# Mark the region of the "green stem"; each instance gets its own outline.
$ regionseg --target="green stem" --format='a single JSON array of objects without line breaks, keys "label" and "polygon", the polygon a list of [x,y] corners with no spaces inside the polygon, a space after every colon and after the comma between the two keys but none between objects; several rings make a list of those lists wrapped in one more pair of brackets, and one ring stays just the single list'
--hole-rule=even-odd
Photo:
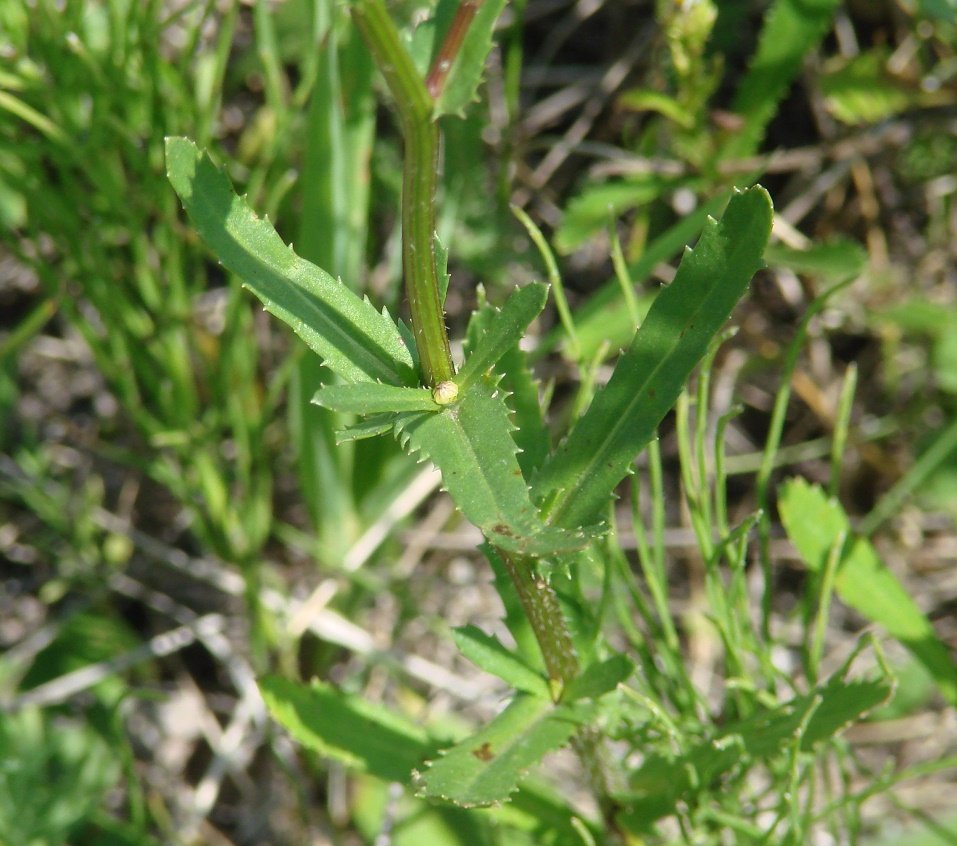
[{"label": "green stem", "polygon": [[382,0],[360,0],[352,8],[353,18],[392,94],[405,147],[403,173],[402,210],[403,273],[410,306],[415,341],[426,382],[433,387],[452,378],[454,371],[438,281],[435,246],[435,198],[438,168],[439,137],[437,124],[432,119],[433,101],[402,43]]},{"label": "green stem", "polygon": [[532,560],[499,550],[499,555],[514,586],[542,653],[554,699],[558,702],[563,691],[580,672],[580,667],[573,643],[554,591],[545,580],[535,575]]},{"label": "green stem", "polygon": [[[543,655],[553,698],[556,702],[560,701],[563,693],[580,672],[580,665],[568,627],[553,589],[545,580],[535,575],[533,560],[519,556],[514,556],[499,549],[498,553],[515,588]],[[599,732],[592,728],[582,727],[574,738],[573,745],[587,772],[608,829],[609,837],[608,844],[622,842],[615,828],[614,817],[618,807],[612,796],[622,788],[618,774],[608,755],[608,751]]]}]

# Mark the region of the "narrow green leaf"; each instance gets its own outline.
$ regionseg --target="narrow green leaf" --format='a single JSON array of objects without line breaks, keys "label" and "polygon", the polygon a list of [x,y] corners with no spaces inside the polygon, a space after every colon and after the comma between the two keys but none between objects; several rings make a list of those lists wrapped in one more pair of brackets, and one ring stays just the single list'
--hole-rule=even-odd
[{"label": "narrow green leaf", "polygon": [[688,377],[746,289],[754,272],[762,265],[761,257],[770,235],[772,208],[768,193],[760,186],[733,195],[720,222],[709,219],[694,251],[687,251],[672,284],[660,292],[627,352],[622,355],[608,383],[534,481],[534,491],[550,524],[569,527],[594,523],[603,512],[616,484],[627,474],[636,455],[648,444],[662,418],[675,402]]},{"label": "narrow green leaf", "polygon": [[543,283],[533,282],[521,288],[515,289],[500,309],[496,311],[488,322],[486,330],[475,341],[472,351],[454,380],[462,389],[467,389],[470,384],[482,376],[495,365],[504,354],[521,340],[528,326],[541,312],[547,300],[548,286]]},{"label": "narrow green leaf", "polygon": [[413,770],[422,766],[424,760],[435,752],[435,745],[422,728],[398,716],[393,710],[341,691],[316,679],[309,685],[300,684],[275,676],[269,676],[259,681],[261,693],[271,714],[291,735],[300,744],[326,757],[340,762],[353,769],[368,773],[384,780],[409,784]]},{"label": "narrow green leaf", "polygon": [[[518,450],[518,460],[524,476],[528,479],[543,464],[551,450],[550,435],[546,426],[540,399],[540,385],[529,368],[528,355],[516,342],[499,358],[495,372],[502,375],[497,384],[506,393],[506,401],[514,416],[513,420],[518,429],[512,435]],[[466,344],[466,360],[470,357],[498,312],[486,303],[473,313],[468,325]]]},{"label": "narrow green leaf", "polygon": [[429,763],[428,769],[416,773],[414,779],[420,795],[443,799],[463,807],[478,807],[494,805],[508,800],[530,768],[538,764],[547,753],[563,746],[578,727],[592,719],[596,711],[593,707],[579,705],[556,706],[547,699],[520,693],[495,720],[467,740],[445,751],[441,757]]},{"label": "narrow green leaf", "polygon": [[394,412],[421,411],[438,411],[440,407],[432,400],[432,393],[427,389],[398,387],[371,382],[358,382],[349,384],[325,385],[317,391],[313,399],[314,403],[338,412],[358,413],[363,415]]},{"label": "narrow green leaf", "polygon": [[780,244],[769,245],[765,253],[765,260],[770,267],[786,267],[798,273],[809,274],[837,283],[860,275],[866,266],[868,258],[867,252],[858,242],[847,239],[840,239],[825,243],[816,243],[803,250],[793,249]]},{"label": "narrow green leaf", "polygon": [[747,73],[738,88],[731,110],[744,117],[745,127],[731,136],[721,153],[722,158],[732,158],[753,155],[757,150],[768,124],[777,111],[779,102],[786,94],[802,68],[805,55],[819,43],[829,28],[839,0],[775,0],[765,17],[757,49]]},{"label": "narrow green leaf", "polygon": [[650,174],[602,184],[589,183],[581,193],[572,198],[565,208],[561,223],[554,237],[555,250],[566,255],[578,248],[589,238],[607,229],[609,218],[617,218],[624,213],[639,206],[646,205],[679,185],[687,185],[689,180]]},{"label": "narrow green leaf", "polygon": [[596,699],[614,690],[634,672],[635,666],[633,661],[627,656],[623,654],[616,654],[608,659],[592,664],[576,677],[562,695],[562,700],[566,702],[572,702],[582,699]]},{"label": "narrow green leaf", "polygon": [[396,435],[405,448],[431,460],[442,473],[444,486],[465,516],[478,527],[492,544],[506,550],[538,557],[583,548],[588,540],[581,532],[572,532],[544,525],[531,499],[517,459],[507,410],[502,393],[483,377],[461,392],[458,400],[439,413],[412,412],[400,415],[395,427]]},{"label": "narrow green leaf", "polygon": [[[476,93],[484,72],[486,60],[492,48],[492,37],[495,23],[504,8],[506,0],[483,0],[473,19],[457,56],[454,61],[435,104],[433,113],[436,118],[446,115],[462,115],[466,106],[476,98]],[[455,7],[459,6],[459,0],[444,5]]]},{"label": "narrow green leaf", "polygon": [[783,486],[779,508],[786,531],[805,563],[813,572],[823,572],[830,551],[842,536],[846,536],[835,580],[835,590],[844,602],[868,619],[878,623],[905,646],[929,670],[947,701],[957,706],[957,666],[947,646],[938,639],[931,624],[904,587],[882,561],[870,543],[853,535],[847,515],[837,501],[828,497],[824,490],[801,479],[792,479]]},{"label": "narrow green leaf", "polygon": [[546,699],[550,699],[550,690],[547,680],[513,651],[508,649],[493,635],[487,634],[473,624],[452,630],[455,641],[463,655],[483,670],[502,679],[515,689]]},{"label": "narrow green leaf", "polygon": [[290,247],[286,246],[268,221],[257,217],[244,200],[235,194],[227,176],[187,138],[166,138],[168,177],[202,238],[229,270],[239,275],[270,312],[286,322],[323,360],[327,367],[348,381],[381,381],[392,385],[415,384],[411,358],[394,323],[325,272],[297,256]]},{"label": "narrow green leaf", "polygon": [[353,424],[335,432],[335,442],[339,444],[371,438],[389,432],[393,429],[395,418],[393,414],[377,414],[364,418]]}]

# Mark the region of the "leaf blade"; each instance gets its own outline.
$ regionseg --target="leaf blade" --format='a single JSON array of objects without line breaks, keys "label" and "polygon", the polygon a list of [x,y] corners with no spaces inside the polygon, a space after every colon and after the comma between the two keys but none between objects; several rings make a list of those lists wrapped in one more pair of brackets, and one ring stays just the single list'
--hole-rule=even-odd
[{"label": "leaf blade", "polygon": [[844,602],[867,618],[881,625],[916,657],[932,675],[945,698],[953,705],[957,705],[957,668],[946,645],[938,638],[930,622],[897,578],[885,565],[869,542],[853,535],[847,515],[836,500],[830,499],[822,489],[802,479],[793,479],[784,485],[779,508],[786,531],[807,566],[815,572],[823,571],[828,555],[843,533],[846,538],[835,578],[835,590]]},{"label": "leaf blade", "polygon": [[401,718],[385,707],[344,692],[317,680],[308,685],[299,684],[277,676],[268,676],[259,681],[260,689],[271,715],[302,745],[354,769],[369,773],[385,780],[408,784],[414,769],[421,765],[426,756],[434,753],[435,745],[421,728]]},{"label": "leaf blade", "polygon": [[434,402],[431,392],[426,389],[399,387],[371,382],[359,382],[348,384],[326,385],[316,392],[312,402],[316,404],[334,411],[366,415],[371,414],[418,411],[437,412],[440,407]]},{"label": "leaf blade", "polygon": [[208,155],[186,138],[166,138],[168,177],[202,238],[227,268],[242,278],[246,286],[264,303],[266,310],[283,320],[320,356],[328,367],[347,381],[380,381],[395,385],[414,384],[412,361],[395,325],[370,304],[316,266],[298,257],[282,240],[268,221],[259,218],[233,190],[226,173],[214,166]]},{"label": "leaf blade", "polygon": [[539,763],[545,754],[564,745],[575,730],[594,715],[596,708],[581,705],[557,706],[547,699],[519,693],[498,717],[473,736],[445,751],[441,757],[429,763],[428,769],[414,775],[419,795],[443,799],[463,807],[486,807],[507,801],[529,769]]},{"label": "leaf blade", "polygon": [[549,523],[566,528],[595,522],[606,506],[614,486],[627,474],[634,458],[653,436],[659,422],[673,405],[693,369],[747,287],[754,272],[761,266],[761,256],[769,238],[771,223],[771,201],[766,191],[759,186],[734,195],[720,221],[709,220],[695,249],[687,251],[672,284],[660,292],[627,352],[621,357],[607,386],[599,392],[570,434],[534,480],[534,490]]},{"label": "leaf blade", "polygon": [[542,311],[547,300],[548,287],[545,283],[533,282],[521,288],[515,289],[500,309],[493,313],[485,329],[475,341],[472,351],[454,380],[462,389],[466,388],[490,369],[514,346],[520,341],[529,325]]},{"label": "leaf blade", "polygon": [[516,689],[546,699],[550,698],[550,690],[547,680],[523,661],[516,653],[508,649],[493,635],[488,634],[472,624],[452,630],[456,643],[463,655],[483,670],[500,678]]},{"label": "leaf blade", "polygon": [[[484,0],[475,14],[433,109],[435,119],[444,115],[462,115],[466,106],[474,100],[485,69],[486,60],[492,48],[492,37],[495,23],[504,8],[506,0]],[[458,8],[457,1],[445,5]]]},{"label": "leaf blade", "polygon": [[490,543],[503,549],[521,554],[543,556],[582,549],[588,543],[585,534],[545,525],[530,498],[528,488],[517,460],[507,408],[501,393],[484,377],[461,391],[457,400],[438,413],[412,412],[399,415],[394,431],[405,448],[431,460],[442,473],[444,486],[465,516],[481,530]]}]

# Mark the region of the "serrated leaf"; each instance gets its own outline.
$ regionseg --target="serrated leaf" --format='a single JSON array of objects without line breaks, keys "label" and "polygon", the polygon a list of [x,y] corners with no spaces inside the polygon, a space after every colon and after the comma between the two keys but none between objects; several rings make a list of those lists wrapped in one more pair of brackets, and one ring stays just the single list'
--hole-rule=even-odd
[{"label": "serrated leaf", "polygon": [[740,158],[754,154],[764,136],[767,125],[777,112],[780,100],[784,97],[803,66],[805,56],[822,40],[830,25],[840,0],[775,0],[766,14],[757,49],[735,95],[732,111],[744,118],[744,128],[729,137],[721,153],[722,158]]},{"label": "serrated leaf", "polygon": [[464,656],[485,671],[502,679],[515,689],[546,699],[550,699],[550,690],[547,680],[513,651],[508,649],[493,635],[487,634],[472,624],[452,630],[457,645]]},{"label": "serrated leaf", "polygon": [[[544,462],[551,450],[551,442],[539,396],[540,386],[529,367],[528,356],[518,343],[514,343],[499,359],[495,372],[502,375],[497,384],[506,393],[506,402],[513,414],[513,421],[517,428],[513,433],[513,439],[519,451],[517,457],[525,478],[529,478]],[[481,338],[487,331],[496,313],[492,307],[486,304],[473,313],[469,322],[465,347],[467,359],[477,347]]]},{"label": "serrated leaf", "polygon": [[168,177],[203,240],[228,269],[242,278],[246,286],[264,303],[266,310],[283,320],[322,358],[326,366],[347,381],[379,381],[394,385],[415,384],[412,359],[394,323],[323,270],[297,256],[290,247],[286,246],[268,220],[260,219],[233,190],[227,176],[187,138],[166,138]]},{"label": "serrated leaf", "polygon": [[396,412],[421,411],[438,411],[440,407],[433,400],[431,391],[427,389],[398,387],[370,382],[357,382],[359,383],[328,385],[324,386],[317,391],[313,399],[314,403],[338,412],[364,414],[362,415]]},{"label": "serrated leaf", "polygon": [[953,705],[957,705],[957,667],[949,649],[937,636],[931,624],[906,589],[887,567],[869,542],[853,535],[847,515],[837,501],[829,497],[821,488],[802,479],[792,479],[783,486],[779,503],[781,518],[790,539],[809,568],[815,572],[822,572],[832,549],[842,536],[846,537],[835,577],[835,590],[844,602],[866,618],[881,625],[908,649],[930,671],[943,695]]},{"label": "serrated leaf", "polygon": [[431,460],[442,473],[444,486],[466,518],[479,528],[492,544],[508,551],[540,557],[583,548],[588,540],[581,532],[570,532],[545,525],[533,503],[516,457],[507,410],[502,394],[484,377],[460,392],[459,399],[438,413],[410,412],[399,416],[395,428],[396,436],[405,448]]},{"label": "serrated leaf", "polygon": [[623,654],[616,654],[608,659],[592,664],[573,680],[569,686],[563,691],[562,698],[564,702],[573,702],[582,699],[596,699],[614,690],[634,672],[635,666],[633,661],[627,656]]},{"label": "serrated leaf", "polygon": [[419,795],[446,800],[463,807],[484,807],[507,801],[529,769],[539,763],[547,753],[563,746],[578,727],[592,719],[596,708],[580,705],[554,705],[550,700],[520,693],[491,723],[467,740],[445,751],[441,757],[431,762],[428,769],[416,773],[415,780]]},{"label": "serrated leaf", "polygon": [[421,727],[398,716],[393,710],[344,692],[317,680],[308,685],[300,684],[275,676],[268,676],[259,681],[259,687],[272,717],[284,727],[298,743],[326,757],[385,780],[405,784],[410,782],[412,773],[430,755],[435,754],[435,745]]},{"label": "serrated leaf", "polygon": [[528,326],[541,312],[547,300],[548,286],[543,283],[533,282],[521,288],[515,289],[500,309],[494,312],[481,333],[470,345],[472,351],[454,380],[462,389],[467,389],[470,384],[482,376],[496,364],[504,354],[521,340]]},{"label": "serrated leaf", "polygon": [[339,444],[371,438],[391,431],[396,417],[392,414],[376,414],[362,419],[343,429],[335,431],[335,442]]},{"label": "serrated leaf", "polygon": [[748,285],[754,272],[762,265],[762,255],[770,234],[772,209],[768,193],[759,186],[733,195],[719,223],[709,218],[696,248],[686,252],[672,284],[660,292],[627,352],[622,355],[606,387],[596,395],[588,409],[534,481],[534,492],[550,525],[569,527],[594,523],[604,511],[615,486],[630,470],[633,460],[653,436],[660,421],[676,401],[683,386]]},{"label": "serrated leaf", "polygon": [[[434,106],[433,113],[436,118],[446,115],[461,115],[468,104],[476,99],[476,93],[484,72],[486,60],[492,48],[492,36],[495,23],[504,8],[506,0],[484,0],[475,15]],[[458,7],[459,3],[455,0],[454,4],[446,1],[445,7]]]}]

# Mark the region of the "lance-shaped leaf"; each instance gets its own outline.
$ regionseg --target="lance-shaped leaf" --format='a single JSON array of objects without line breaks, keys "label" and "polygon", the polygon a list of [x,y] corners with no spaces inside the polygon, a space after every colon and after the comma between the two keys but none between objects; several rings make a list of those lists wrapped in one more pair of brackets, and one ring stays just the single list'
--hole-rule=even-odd
[{"label": "lance-shaped leaf", "polygon": [[410,355],[394,322],[321,269],[297,256],[282,240],[267,219],[260,219],[233,190],[227,175],[187,138],[166,138],[168,176],[198,232],[223,265],[243,279],[246,286],[264,303],[266,310],[283,320],[320,356],[328,367],[347,381],[379,381],[393,385],[414,384],[416,380]]},{"label": "lance-shaped leaf", "polygon": [[754,272],[762,265],[762,255],[770,234],[772,209],[768,193],[759,186],[734,195],[719,223],[709,218],[696,248],[686,252],[673,282],[659,294],[628,350],[621,356],[611,378],[534,481],[534,492],[549,523],[568,528],[593,523],[603,511],[616,484],[628,473],[635,457],[648,444],[662,418],[674,404],[688,377],[746,289]]},{"label": "lance-shaped leaf", "polygon": [[540,557],[583,548],[588,540],[580,531],[568,531],[545,525],[530,498],[528,489],[517,460],[507,409],[502,394],[484,377],[461,392],[457,400],[439,413],[411,412],[399,415],[395,429],[397,437],[408,451],[421,453],[441,471],[444,486],[466,518],[478,527],[492,544],[508,551]]},{"label": "lance-shaped leaf", "polygon": [[842,543],[834,583],[836,591],[843,601],[866,618],[879,624],[911,651],[931,674],[948,702],[957,706],[957,667],[950,649],[937,636],[930,622],[907,590],[881,559],[874,547],[866,540],[853,535],[848,517],[839,503],[826,495],[824,490],[801,479],[793,479],[782,486],[779,510],[787,533],[810,570],[821,573],[835,544]]},{"label": "lance-shaped leaf", "polygon": [[[495,23],[504,8],[506,0],[465,0],[477,8],[443,82],[433,110],[434,117],[453,114],[461,116],[465,107],[476,98],[476,93],[483,75],[487,58],[492,48],[492,37]],[[458,0],[444,0],[437,9],[437,21],[440,32],[448,26],[453,14],[464,4]]]},{"label": "lance-shaped leaf", "polygon": [[373,382],[360,382],[351,384],[326,385],[319,389],[313,399],[314,403],[334,411],[367,415],[394,412],[423,411],[437,412],[441,407],[434,402],[431,391],[427,389],[396,387]]},{"label": "lance-shaped leaf", "polygon": [[422,728],[396,714],[393,710],[339,690],[328,684],[315,680],[309,685],[299,684],[277,676],[270,676],[259,681],[260,689],[271,715],[302,745],[326,757],[389,781],[408,783],[415,768],[420,767],[427,756],[434,753],[436,745]]},{"label": "lance-shaped leaf", "polygon": [[335,432],[335,440],[337,444],[361,440],[377,436],[392,431],[396,415],[389,413],[371,415]]},{"label": "lance-shaped leaf", "polygon": [[598,708],[582,704],[556,706],[549,699],[519,693],[498,717],[477,733],[443,753],[441,757],[429,763],[429,768],[415,774],[414,779],[421,795],[443,799],[463,807],[483,807],[507,801],[529,769],[538,764],[547,753],[563,746],[578,727],[594,718]]},{"label": "lance-shaped leaf", "polygon": [[484,331],[472,345],[472,351],[454,380],[463,389],[482,376],[504,355],[521,340],[528,326],[543,309],[547,299],[548,285],[536,282],[514,290],[500,310],[494,311]]},{"label": "lance-shaped leaf", "polygon": [[526,663],[517,651],[506,648],[496,636],[487,634],[473,624],[452,630],[457,645],[464,656],[482,669],[502,679],[515,689],[549,700],[551,695],[548,683],[544,676]]},{"label": "lance-shaped leaf", "polygon": [[[496,364],[496,373],[501,375],[498,385],[505,392],[507,404],[512,412],[517,429],[513,434],[513,439],[519,450],[518,459],[525,478],[531,478],[536,470],[541,467],[551,451],[551,439],[545,423],[539,395],[540,384],[529,368],[528,354],[515,342],[500,358]],[[498,314],[498,310],[484,303],[470,318],[465,345],[467,363]]]}]

